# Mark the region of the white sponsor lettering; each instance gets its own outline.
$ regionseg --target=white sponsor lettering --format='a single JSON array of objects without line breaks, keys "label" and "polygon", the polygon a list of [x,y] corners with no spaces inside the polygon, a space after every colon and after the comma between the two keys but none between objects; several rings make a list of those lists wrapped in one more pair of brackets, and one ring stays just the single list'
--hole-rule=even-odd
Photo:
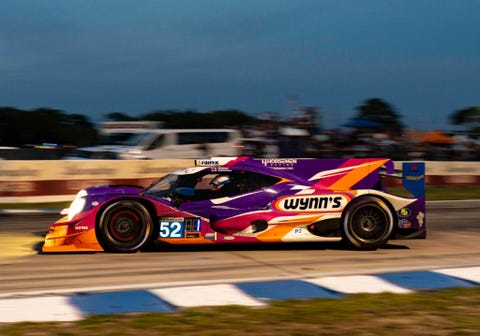
[{"label": "white sponsor lettering", "polygon": [[196,160],[195,163],[196,166],[216,166],[220,165],[220,162],[217,160]]},{"label": "white sponsor lettering", "polygon": [[278,200],[273,204],[275,208],[281,211],[288,212],[304,212],[327,211],[340,211],[347,205],[348,201],[347,197],[343,195],[334,194],[330,195],[313,195],[295,196],[285,197]]},{"label": "white sponsor lettering", "polygon": [[267,166],[270,165],[293,165],[297,163],[297,159],[279,159],[274,158],[270,159],[263,159],[261,160],[263,165]]}]

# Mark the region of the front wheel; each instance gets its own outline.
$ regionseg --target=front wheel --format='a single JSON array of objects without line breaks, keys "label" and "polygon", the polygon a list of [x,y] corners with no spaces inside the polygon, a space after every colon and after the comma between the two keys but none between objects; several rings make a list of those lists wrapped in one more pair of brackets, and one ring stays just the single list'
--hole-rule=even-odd
[{"label": "front wheel", "polygon": [[101,213],[97,224],[96,231],[98,240],[103,249],[108,252],[135,252],[145,246],[150,242],[153,232],[153,223],[151,215],[145,207],[139,202],[132,200],[122,200],[109,204]]},{"label": "front wheel", "polygon": [[344,214],[342,222],[342,232],[344,240],[358,248],[363,249],[375,249],[384,245],[392,235],[394,228],[394,218],[387,204],[379,198],[372,196],[365,196],[352,201]]}]

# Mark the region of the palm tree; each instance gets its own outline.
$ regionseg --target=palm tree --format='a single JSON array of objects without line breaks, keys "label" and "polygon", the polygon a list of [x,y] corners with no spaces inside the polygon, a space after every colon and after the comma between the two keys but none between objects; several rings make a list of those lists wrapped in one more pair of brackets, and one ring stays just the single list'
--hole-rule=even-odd
[{"label": "palm tree", "polygon": [[400,115],[396,112],[394,107],[390,104],[386,102],[379,98],[370,98],[363,102],[360,106],[356,107],[358,114],[357,118],[361,119],[365,119],[378,122],[378,123],[382,124],[382,128],[392,134],[398,135],[402,133],[404,127],[400,120]]},{"label": "palm tree", "polygon": [[476,106],[471,106],[456,111],[450,116],[450,120],[453,125],[470,125],[470,132],[475,133],[480,132],[480,107]]}]

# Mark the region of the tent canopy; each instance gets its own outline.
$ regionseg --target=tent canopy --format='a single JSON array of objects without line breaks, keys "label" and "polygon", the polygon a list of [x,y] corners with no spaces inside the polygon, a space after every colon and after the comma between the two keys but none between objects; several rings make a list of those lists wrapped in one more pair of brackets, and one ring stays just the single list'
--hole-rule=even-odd
[{"label": "tent canopy", "polygon": [[450,136],[440,131],[436,130],[424,134],[423,139],[424,142],[435,144],[449,144],[453,143],[454,139]]},{"label": "tent canopy", "polygon": [[358,128],[377,128],[381,126],[382,124],[378,122],[372,120],[360,118],[353,118],[355,119],[351,119],[342,125],[345,127]]}]

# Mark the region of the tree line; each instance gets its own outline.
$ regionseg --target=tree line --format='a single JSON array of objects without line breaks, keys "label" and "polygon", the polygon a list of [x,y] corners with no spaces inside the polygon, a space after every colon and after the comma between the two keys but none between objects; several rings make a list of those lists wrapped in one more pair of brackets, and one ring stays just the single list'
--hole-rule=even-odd
[{"label": "tree line", "polygon": [[[98,130],[93,122],[86,116],[78,114],[68,114],[60,110],[48,108],[40,108],[32,110],[25,110],[9,107],[0,107],[0,146],[32,146],[44,143],[82,147],[96,145],[99,140]],[[136,117],[132,117],[122,113],[116,112],[105,115],[106,119],[112,121],[132,121],[141,120],[162,122],[163,128],[219,128],[230,127],[237,128],[255,122],[256,118],[237,110],[226,110],[203,113],[191,110],[183,111],[168,110],[153,112]]]},{"label": "tree line", "polygon": [[[81,147],[95,145],[98,141],[98,136],[96,125],[86,116],[79,114],[69,114],[57,109],[49,108],[41,108],[30,110],[23,110],[11,107],[0,107],[0,146],[15,146],[36,145],[47,142],[62,145],[69,145]],[[200,112],[193,110],[160,110],[133,117],[120,112],[109,113],[104,116],[106,120],[115,121],[129,121],[144,120],[161,122],[164,128],[221,128],[225,127],[240,128],[254,124],[258,121],[257,118],[239,110],[230,109],[205,112]],[[379,98],[372,98],[366,100],[356,107],[357,114],[354,118],[370,120],[380,123],[382,130],[395,134],[401,133],[405,127],[401,120],[402,117],[391,104]],[[466,131],[478,135],[480,131],[480,107],[472,106],[457,110],[450,115],[450,124],[455,125],[465,125]]]},{"label": "tree line", "polygon": [[77,146],[87,146],[93,144],[97,139],[96,131],[93,123],[85,116],[78,114],[68,114],[56,109],[44,108],[40,108],[29,111],[8,107],[0,107],[0,146],[20,146],[37,145],[44,142],[60,144],[69,144]]}]

